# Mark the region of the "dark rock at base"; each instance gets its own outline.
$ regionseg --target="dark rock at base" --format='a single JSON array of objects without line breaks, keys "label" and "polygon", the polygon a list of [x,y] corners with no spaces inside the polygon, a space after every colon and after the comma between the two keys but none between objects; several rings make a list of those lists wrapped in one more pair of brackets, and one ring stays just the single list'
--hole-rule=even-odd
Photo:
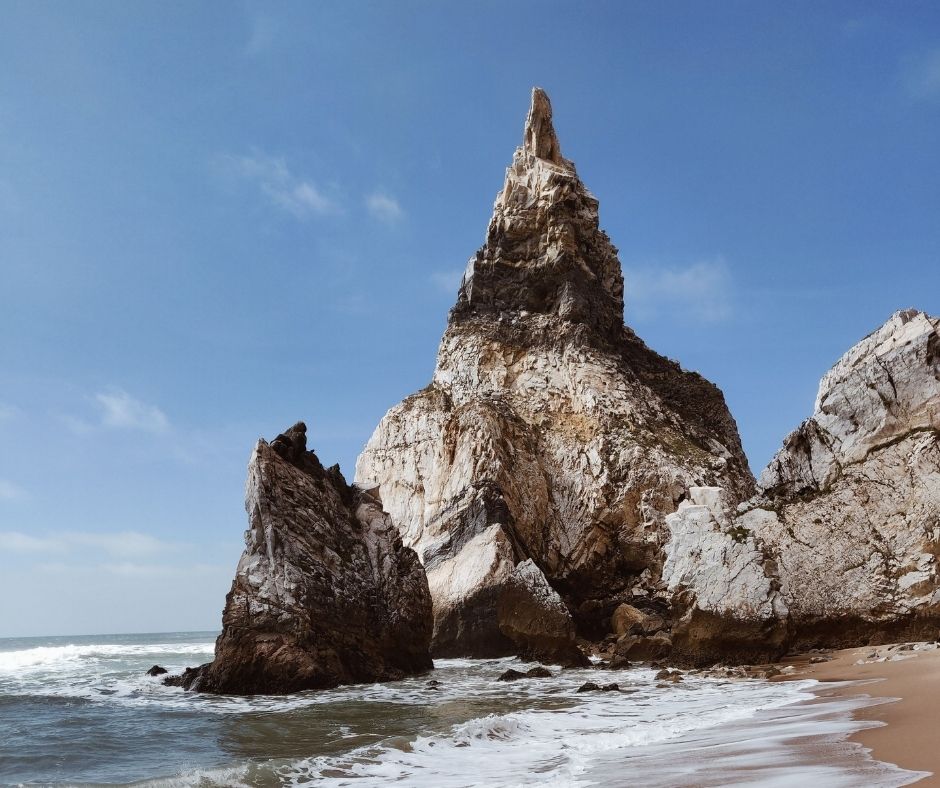
[{"label": "dark rock at base", "polygon": [[167,677],[163,679],[163,684],[167,686],[181,687],[187,690],[198,689],[198,682],[212,663],[206,663],[196,668],[186,668],[182,674]]},{"label": "dark rock at base", "polygon": [[550,678],[554,675],[550,671],[542,666],[538,666],[530,669],[524,673],[514,669],[509,669],[499,676],[498,681],[513,681],[521,679],[542,678]]},{"label": "dark rock at base", "polygon": [[553,674],[547,669],[541,666],[539,666],[531,669],[526,672],[526,676],[530,678],[551,678]]},{"label": "dark rock at base", "polygon": [[605,692],[616,691],[620,691],[619,683],[609,683],[600,687],[600,690]]},{"label": "dark rock at base", "polygon": [[658,672],[655,676],[655,680],[674,682],[682,681],[682,673],[677,670],[671,670],[665,669]]},{"label": "dark rock at base", "polygon": [[500,632],[515,644],[521,657],[528,660],[544,661],[569,667],[586,667],[590,661],[577,645],[575,628],[571,615],[561,598],[551,587],[541,571],[530,558],[518,564],[511,573],[502,590],[497,609],[497,619]]},{"label": "dark rock at base", "polygon": [[622,655],[614,654],[609,661],[607,667],[612,670],[622,670],[632,668],[632,663]]},{"label": "dark rock at base", "polygon": [[627,635],[620,639],[616,645],[612,662],[617,658],[643,662],[648,662],[667,657],[672,650],[672,643],[669,637],[660,633],[650,636]]},{"label": "dark rock at base", "polygon": [[164,668],[158,665],[153,665],[146,673],[146,675],[151,676],[155,676],[162,675],[168,673],[167,669]]},{"label": "dark rock at base", "polygon": [[736,664],[757,664],[773,662],[780,658],[787,650],[788,632],[787,622],[774,619],[751,621],[744,621],[697,609],[692,610],[672,628],[673,649],[670,658],[674,664],[693,667],[704,667],[721,662]]},{"label": "dark rock at base", "polygon": [[610,627],[615,635],[622,636],[626,634],[639,635],[652,635],[666,628],[667,622],[663,616],[643,611],[628,603],[622,603],[615,610],[611,617]]},{"label": "dark rock at base", "polygon": [[591,692],[600,690],[600,686],[593,682],[585,682],[577,691],[578,693]]},{"label": "dark rock at base", "polygon": [[216,660],[172,680],[172,685],[221,694],[281,694],[351,683],[395,680],[434,668],[429,651],[433,619],[427,577],[414,551],[403,546],[400,535],[371,493],[347,485],[337,466],[326,470],[313,452],[306,450],[306,427],[301,421],[269,443],[259,440],[249,463],[245,505],[249,516],[246,543],[223,614],[223,630],[216,643]]}]

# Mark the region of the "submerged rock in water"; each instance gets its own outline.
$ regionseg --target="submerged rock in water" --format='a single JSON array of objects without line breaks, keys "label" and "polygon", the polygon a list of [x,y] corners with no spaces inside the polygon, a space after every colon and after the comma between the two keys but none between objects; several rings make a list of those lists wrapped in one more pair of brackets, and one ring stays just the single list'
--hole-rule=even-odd
[{"label": "submerged rock in water", "polygon": [[215,661],[167,682],[203,691],[236,694],[284,693],[348,683],[393,680],[433,668],[429,650],[432,626],[431,601],[425,573],[413,550],[408,549],[374,497],[346,484],[337,466],[325,470],[313,452],[306,449],[306,426],[300,422],[269,444],[260,439],[249,462],[246,501],[249,523],[245,546],[223,614],[223,630],[216,643]]},{"label": "submerged rock in water", "polygon": [[542,666],[538,666],[528,670],[525,675],[530,678],[551,678],[553,675],[548,669]]},{"label": "submerged rock in water", "polygon": [[605,637],[613,610],[629,593],[654,594],[666,534],[665,517],[674,511],[691,486],[723,485],[741,499],[752,494],[753,484],[735,424],[717,387],[649,349],[623,322],[623,280],[616,250],[598,224],[598,204],[560,151],[547,95],[535,88],[523,137],[495,205],[484,245],[468,264],[440,347],[431,384],[387,412],[357,462],[357,480],[379,485],[384,506],[426,567],[434,606],[434,655],[488,657],[515,654],[566,664],[581,664],[574,634],[597,640]]},{"label": "submerged rock in water", "polygon": [[162,675],[168,673],[167,669],[164,668],[158,665],[153,666],[147,670],[146,675],[153,677],[155,676]]},{"label": "submerged rock in water", "polygon": [[857,645],[873,638],[893,639],[934,636],[940,618],[940,577],[936,561],[940,551],[940,321],[914,309],[895,313],[884,325],[849,350],[821,380],[814,415],[792,433],[760,477],[759,495],[735,509],[720,490],[699,490],[667,520],[670,532],[663,575],[669,590],[684,595],[691,602],[688,613],[672,633],[678,649],[691,661],[703,663],[721,659],[757,662],[780,655],[785,644],[796,648]]}]

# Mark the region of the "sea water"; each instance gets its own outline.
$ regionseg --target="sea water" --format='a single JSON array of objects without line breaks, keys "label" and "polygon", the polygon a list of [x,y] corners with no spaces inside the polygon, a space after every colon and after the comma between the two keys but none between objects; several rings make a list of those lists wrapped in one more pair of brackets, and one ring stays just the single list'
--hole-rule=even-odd
[{"label": "sea water", "polygon": [[[223,697],[184,692],[144,673],[156,663],[174,672],[212,660],[215,632],[0,640],[0,784],[192,786],[409,786],[436,788],[475,786],[709,786],[728,785],[899,786],[915,781],[921,775],[877,762],[846,736],[871,723],[852,720],[853,710],[874,701],[860,694],[857,698],[819,698],[813,681],[771,682],[752,679],[721,679],[690,675],[674,685],[657,682],[654,670],[552,669],[553,678],[498,682],[506,668],[526,669],[518,660],[438,660],[432,673],[399,682],[353,686],[286,696]],[[577,693],[585,681],[619,683],[622,692]]]}]

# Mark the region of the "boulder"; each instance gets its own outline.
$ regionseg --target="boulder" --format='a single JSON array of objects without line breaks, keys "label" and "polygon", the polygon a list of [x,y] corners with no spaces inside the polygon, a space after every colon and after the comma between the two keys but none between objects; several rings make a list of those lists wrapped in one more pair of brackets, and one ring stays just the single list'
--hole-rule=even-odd
[{"label": "boulder", "polygon": [[245,547],[226,603],[214,661],[168,682],[201,691],[231,694],[279,694],[349,683],[394,680],[433,668],[429,650],[432,627],[431,600],[425,573],[414,551],[403,545],[399,534],[374,497],[346,484],[337,466],[325,470],[313,452],[306,449],[306,425],[299,423],[269,443],[259,439],[249,464],[245,498],[249,521]]},{"label": "boulder", "polygon": [[155,665],[146,671],[146,675],[152,677],[162,675],[168,673],[167,669],[164,668],[158,665]]},{"label": "boulder", "polygon": [[647,619],[647,614],[627,603],[623,603],[617,607],[611,617],[610,629],[616,635],[621,636],[628,633],[634,625],[639,625]]},{"label": "boulder", "polygon": [[662,632],[651,636],[633,635],[625,635],[617,642],[611,661],[611,668],[622,668],[621,660],[626,661],[650,662],[668,657],[672,651],[672,640]]},{"label": "boulder", "polygon": [[652,635],[666,628],[667,624],[666,619],[659,615],[644,612],[627,603],[622,603],[615,610],[611,617],[611,629],[615,635],[634,634]]},{"label": "boulder", "polygon": [[538,661],[543,661],[570,667],[589,665],[589,660],[576,644],[575,628],[570,613],[559,595],[550,586],[542,573],[530,558],[516,566],[502,589],[497,607],[497,621],[500,632],[512,641],[515,648],[523,658]]},{"label": "boulder", "polygon": [[554,675],[549,670],[542,666],[538,666],[528,670],[525,675],[529,678],[550,678]]}]

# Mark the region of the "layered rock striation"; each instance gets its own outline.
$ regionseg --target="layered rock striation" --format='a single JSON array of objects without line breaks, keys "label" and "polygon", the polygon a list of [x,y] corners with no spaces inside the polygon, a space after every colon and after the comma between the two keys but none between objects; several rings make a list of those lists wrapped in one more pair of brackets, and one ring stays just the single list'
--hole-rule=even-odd
[{"label": "layered rock striation", "polygon": [[402,544],[401,537],[373,494],[347,485],[337,466],[325,470],[313,452],[306,450],[306,425],[299,423],[269,443],[259,439],[249,463],[245,500],[250,524],[245,536],[246,543],[225,607],[214,661],[172,681],[191,689],[226,694],[286,693],[347,683],[392,680],[433,668],[429,650],[432,629],[431,602],[426,575],[414,551]]},{"label": "layered rock striation", "polygon": [[432,382],[386,413],[358,460],[356,478],[380,487],[383,503],[407,545],[416,549],[426,569],[434,606],[434,653],[443,656],[489,656],[536,651],[541,659],[569,663],[584,661],[575,644],[576,634],[595,639],[605,636],[617,605],[655,592],[669,535],[665,522],[695,486],[722,486],[736,501],[752,495],[753,484],[735,424],[717,387],[649,349],[623,322],[623,280],[616,250],[598,224],[598,205],[560,149],[547,96],[535,88],[524,134],[496,201],[483,246],[469,262],[440,347]]},{"label": "layered rock striation", "polygon": [[940,618],[940,578],[936,567],[940,548],[940,321],[914,309],[896,312],[883,326],[849,350],[821,380],[814,414],[784,440],[784,445],[760,476],[758,495],[734,510],[716,489],[692,495],[693,501],[668,518],[670,532],[664,578],[670,590],[686,596],[691,605],[675,637],[679,650],[701,661],[726,650],[716,618],[763,632],[769,649],[784,636],[789,646],[836,646],[890,639],[935,636]]}]

